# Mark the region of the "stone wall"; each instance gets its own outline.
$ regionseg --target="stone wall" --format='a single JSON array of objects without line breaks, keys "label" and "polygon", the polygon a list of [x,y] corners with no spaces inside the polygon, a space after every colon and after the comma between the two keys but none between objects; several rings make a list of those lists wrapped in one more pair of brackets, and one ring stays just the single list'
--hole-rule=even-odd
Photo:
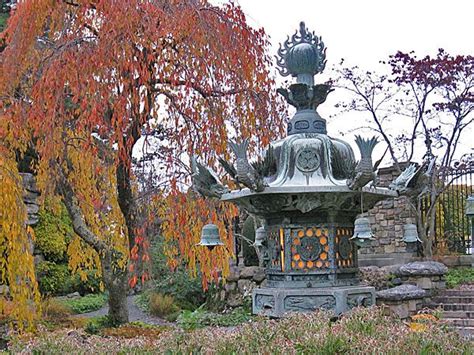
[{"label": "stone wall", "polygon": [[[38,203],[38,199],[40,195],[40,191],[38,189],[36,185],[36,179],[34,175],[30,173],[20,173],[22,179],[24,190],[23,200],[25,204],[27,211],[27,219],[26,224],[32,227],[36,225],[39,221],[39,211],[40,207]],[[34,244],[33,238],[29,235],[30,253],[33,254],[35,249]]]},{"label": "stone wall", "polygon": [[266,277],[264,268],[256,266],[231,266],[231,272],[224,285],[218,295],[220,303],[224,303],[224,306],[233,308],[241,306],[247,302],[251,302],[251,297],[253,289],[259,286],[264,286],[264,281]]},{"label": "stone wall", "polygon": [[40,207],[38,203],[38,197],[41,195],[36,185],[36,180],[33,174],[27,173],[20,173],[23,182],[24,190],[24,194],[23,199],[27,210],[28,218],[26,223],[31,226],[33,226],[37,224],[39,220],[39,216],[38,214]]},{"label": "stone wall", "polygon": [[388,311],[403,319],[407,318],[415,314],[423,308],[428,307],[433,304],[433,297],[446,288],[445,275],[448,269],[444,264],[433,261],[427,261],[423,262],[414,262],[402,265],[392,267],[386,270],[396,278],[392,278],[392,282],[395,287],[377,291],[377,304],[386,306]]},{"label": "stone wall", "polygon": [[[375,239],[368,245],[359,250],[359,259],[362,261],[370,259],[370,256],[378,256],[397,255],[397,259],[393,263],[407,262],[412,257],[416,256],[416,243],[405,243],[403,240],[403,226],[406,224],[415,223],[416,219],[407,202],[405,196],[398,198],[394,198],[378,202],[367,214],[373,231],[375,235]],[[379,169],[378,176],[379,180],[377,185],[381,187],[388,187],[391,182],[396,178],[398,173],[394,167],[388,167]],[[402,171],[406,166],[402,166]]]}]

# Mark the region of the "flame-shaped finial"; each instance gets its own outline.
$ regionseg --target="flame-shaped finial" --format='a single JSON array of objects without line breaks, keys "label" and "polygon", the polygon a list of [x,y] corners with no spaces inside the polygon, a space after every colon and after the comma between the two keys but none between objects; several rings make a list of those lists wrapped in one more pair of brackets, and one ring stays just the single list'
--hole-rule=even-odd
[{"label": "flame-shaped finial", "polygon": [[277,64],[279,72],[283,76],[291,75],[297,78],[297,83],[303,83],[310,86],[314,85],[314,75],[320,73],[324,70],[326,62],[326,49],[321,39],[313,32],[309,32],[306,27],[304,22],[300,22],[300,29],[292,37],[287,39],[279,48],[277,57]]}]

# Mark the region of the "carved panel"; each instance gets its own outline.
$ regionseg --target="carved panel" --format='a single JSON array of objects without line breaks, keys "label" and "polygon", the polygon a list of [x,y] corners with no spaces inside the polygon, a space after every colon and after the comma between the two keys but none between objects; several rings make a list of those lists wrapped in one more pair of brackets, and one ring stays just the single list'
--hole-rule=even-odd
[{"label": "carved panel", "polygon": [[298,154],[296,158],[296,166],[300,171],[305,172],[312,172],[318,169],[320,165],[320,160],[318,150],[312,147],[306,147],[301,150]]},{"label": "carved panel", "polygon": [[350,309],[361,306],[365,307],[374,305],[372,303],[372,295],[369,293],[362,293],[360,294],[354,294],[348,295],[347,300],[347,304],[349,309]]},{"label": "carved panel", "polygon": [[325,296],[287,296],[284,301],[284,306],[285,310],[294,311],[313,311],[319,309],[331,310],[335,308],[336,302],[335,298],[330,295]]},{"label": "carved panel", "polygon": [[265,310],[274,309],[275,305],[275,300],[274,296],[270,295],[257,294],[255,297],[255,308],[258,310]]}]

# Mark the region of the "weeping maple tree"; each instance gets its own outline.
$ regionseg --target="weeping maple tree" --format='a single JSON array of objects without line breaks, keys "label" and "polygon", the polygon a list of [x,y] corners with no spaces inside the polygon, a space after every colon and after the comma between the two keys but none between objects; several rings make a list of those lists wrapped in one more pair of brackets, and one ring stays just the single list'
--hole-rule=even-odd
[{"label": "weeping maple tree", "polygon": [[[215,166],[216,155],[227,155],[226,143],[229,138],[252,136],[252,150],[256,151],[267,145],[270,139],[281,133],[281,122],[268,69],[270,61],[266,51],[268,42],[262,29],[256,30],[249,26],[241,9],[232,2],[219,7],[197,0],[158,0],[74,1],[32,0],[19,3],[2,35],[5,48],[1,56],[1,74],[2,118],[0,122],[0,175],[2,179],[0,243],[3,264],[8,272],[0,274],[0,282],[19,286],[19,293],[11,292],[12,301],[24,304],[37,297],[31,256],[22,247],[26,240],[25,211],[21,204],[21,188],[15,158],[33,144],[39,157],[35,169],[43,196],[62,201],[70,214],[77,237],[69,247],[70,267],[80,273],[89,268],[98,268],[109,293],[109,317],[114,324],[128,321],[126,298],[129,280],[133,286],[139,275],[130,272],[138,262],[148,260],[146,226],[149,220],[160,215],[164,237],[178,240],[178,247],[167,250],[172,262],[183,257],[191,268],[200,268],[205,282],[228,272],[228,259],[232,252],[231,220],[236,214],[236,209],[221,202],[201,199],[186,190],[189,183],[188,157],[196,153],[206,165]],[[142,215],[143,202],[132,164],[133,150],[152,136],[160,138],[153,141],[153,150],[159,169],[158,184],[146,204],[146,219]],[[209,222],[217,223],[227,247],[210,252],[196,246],[202,225]],[[17,313],[17,318],[25,320],[28,315],[26,309]]]}]

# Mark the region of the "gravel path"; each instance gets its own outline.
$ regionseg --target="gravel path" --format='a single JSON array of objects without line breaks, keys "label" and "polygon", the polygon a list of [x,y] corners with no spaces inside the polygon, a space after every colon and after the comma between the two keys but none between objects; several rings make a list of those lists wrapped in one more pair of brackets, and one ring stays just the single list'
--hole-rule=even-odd
[{"label": "gravel path", "polygon": [[[148,324],[155,325],[171,325],[173,324],[161,318],[153,316],[149,314],[144,312],[135,304],[135,300],[136,296],[128,296],[127,299],[129,314],[129,322],[138,321]],[[81,314],[77,316],[89,318],[106,315],[108,314],[108,306],[107,304],[97,311]]]}]

